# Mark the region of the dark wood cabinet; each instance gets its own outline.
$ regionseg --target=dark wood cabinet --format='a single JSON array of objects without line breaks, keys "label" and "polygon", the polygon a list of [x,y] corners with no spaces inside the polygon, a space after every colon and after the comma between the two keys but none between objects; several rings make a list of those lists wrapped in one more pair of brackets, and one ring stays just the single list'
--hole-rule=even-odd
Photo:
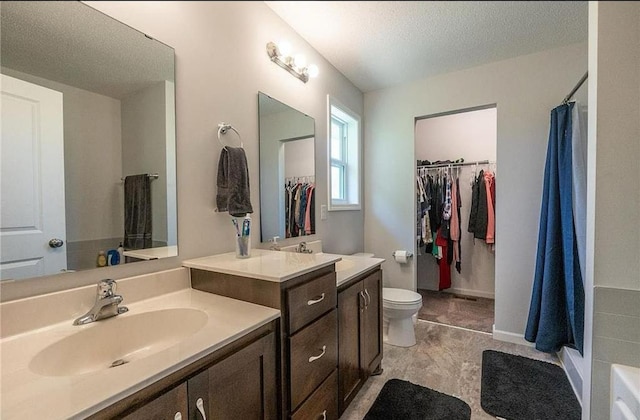
[{"label": "dark wood cabinet", "polygon": [[378,269],[373,272],[367,273],[341,286],[338,295],[338,328],[339,332],[338,385],[339,414],[342,414],[369,376],[375,373],[379,369],[383,353],[382,330],[382,271]]},{"label": "dark wood cabinet", "polygon": [[188,420],[187,384],[183,382],[177,386],[151,401],[147,403],[132,413],[123,417],[123,420],[135,420],[139,419],[158,420]]},{"label": "dark wood cabinet", "polygon": [[[337,378],[338,354],[337,311],[337,294],[335,266],[331,264],[281,282],[276,282],[191,268],[192,288],[267,306],[281,310],[281,327],[278,339],[280,352],[280,405],[281,419],[305,418],[306,414],[320,410],[317,418],[328,420],[337,419],[337,387],[326,381],[334,374]],[[229,418],[253,418],[239,416]]]},{"label": "dark wood cabinet", "polygon": [[244,420],[275,419],[279,418],[278,406],[279,402],[278,382],[279,374],[277,342],[279,334],[278,321],[273,321],[265,325],[190,364],[137,392],[90,416],[89,419],[107,419],[120,418],[130,420],[203,420],[203,411],[208,419],[240,419]]},{"label": "dark wood cabinet", "polygon": [[206,419],[276,419],[278,414],[277,409],[277,395],[275,340],[275,334],[270,334],[249,345],[188,380],[189,420]]}]

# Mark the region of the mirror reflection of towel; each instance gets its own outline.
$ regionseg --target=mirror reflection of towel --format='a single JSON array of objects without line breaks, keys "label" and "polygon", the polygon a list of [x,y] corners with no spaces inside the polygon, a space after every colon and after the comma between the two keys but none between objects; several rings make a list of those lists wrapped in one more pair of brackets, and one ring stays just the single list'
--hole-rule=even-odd
[{"label": "mirror reflection of towel", "polygon": [[125,216],[124,225],[124,243],[123,245],[125,249],[143,249],[152,247],[152,222],[151,199],[151,181],[147,173],[125,177],[124,194],[124,212]]},{"label": "mirror reflection of towel", "polygon": [[248,166],[244,148],[236,148],[227,146],[221,150],[218,166],[216,203],[218,211],[222,212],[227,211],[234,217],[242,217],[253,211],[250,199],[250,192]]}]

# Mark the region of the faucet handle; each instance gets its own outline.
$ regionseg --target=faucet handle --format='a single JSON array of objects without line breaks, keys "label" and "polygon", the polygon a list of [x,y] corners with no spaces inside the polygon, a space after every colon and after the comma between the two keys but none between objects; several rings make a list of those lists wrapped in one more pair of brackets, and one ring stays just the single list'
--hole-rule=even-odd
[{"label": "faucet handle", "polygon": [[116,281],[112,279],[104,279],[99,282],[97,288],[97,294],[98,298],[104,298],[113,296],[115,293],[117,285]]}]

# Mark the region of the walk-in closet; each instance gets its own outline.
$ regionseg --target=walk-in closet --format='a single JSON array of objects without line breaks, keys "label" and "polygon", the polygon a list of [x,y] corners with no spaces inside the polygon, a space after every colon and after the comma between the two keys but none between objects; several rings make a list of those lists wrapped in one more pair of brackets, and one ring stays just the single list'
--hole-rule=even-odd
[{"label": "walk-in closet", "polygon": [[499,183],[496,159],[497,125],[497,108],[493,105],[416,118],[415,127],[416,175],[416,230],[417,280],[418,290],[423,298],[423,306],[418,315],[418,319],[491,333],[494,321],[495,271],[495,242],[500,239],[495,230],[497,215],[495,211],[496,187]]}]

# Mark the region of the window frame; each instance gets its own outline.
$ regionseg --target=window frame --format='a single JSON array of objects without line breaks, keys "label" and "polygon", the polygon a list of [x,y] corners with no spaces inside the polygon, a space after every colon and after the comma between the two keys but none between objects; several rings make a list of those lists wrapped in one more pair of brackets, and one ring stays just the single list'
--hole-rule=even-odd
[{"label": "window frame", "polygon": [[[328,211],[361,210],[362,194],[362,166],[361,162],[362,150],[362,128],[360,115],[354,112],[333,97],[327,94],[327,119],[328,139],[327,143],[328,159],[328,193]],[[332,159],[332,131],[334,120],[342,124],[341,130],[343,137],[341,142],[342,154],[342,159]],[[332,198],[332,168],[334,167],[341,167],[342,178],[340,182],[342,193],[342,199]]]}]

